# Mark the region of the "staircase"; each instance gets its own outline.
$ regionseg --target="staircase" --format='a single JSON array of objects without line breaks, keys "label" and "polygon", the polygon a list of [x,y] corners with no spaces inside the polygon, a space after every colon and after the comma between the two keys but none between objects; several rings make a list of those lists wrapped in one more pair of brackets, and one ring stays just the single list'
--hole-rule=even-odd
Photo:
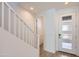
[{"label": "staircase", "polygon": [[36,31],[34,32],[22,19],[14,10],[8,3],[2,3],[4,2],[1,3],[0,1],[0,56],[38,56],[39,49],[37,48],[39,48],[38,43],[37,34],[36,36]]}]

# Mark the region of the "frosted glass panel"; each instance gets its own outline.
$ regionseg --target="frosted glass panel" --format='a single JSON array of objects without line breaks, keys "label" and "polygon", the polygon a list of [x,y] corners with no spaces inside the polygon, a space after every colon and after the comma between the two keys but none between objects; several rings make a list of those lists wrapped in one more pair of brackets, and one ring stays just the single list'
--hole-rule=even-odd
[{"label": "frosted glass panel", "polygon": [[68,39],[70,37],[66,34],[64,34],[63,37],[63,39]]},{"label": "frosted glass panel", "polygon": [[62,25],[62,31],[68,31],[69,29],[68,30],[69,26],[67,25]]},{"label": "frosted glass panel", "polygon": [[70,34],[63,34],[62,37],[64,39],[72,40],[72,35]]},{"label": "frosted glass panel", "polygon": [[72,43],[62,43],[62,48],[71,49],[72,49]]}]

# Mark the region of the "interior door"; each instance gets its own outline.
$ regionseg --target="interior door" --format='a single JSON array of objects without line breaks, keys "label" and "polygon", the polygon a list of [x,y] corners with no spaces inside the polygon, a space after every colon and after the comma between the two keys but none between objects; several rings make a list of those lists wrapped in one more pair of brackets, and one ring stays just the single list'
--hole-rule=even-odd
[{"label": "interior door", "polygon": [[74,29],[75,31],[74,27],[75,25],[74,21],[75,17],[74,19],[75,15],[73,14],[67,14],[65,15],[61,15],[59,19],[59,35],[58,33],[59,37],[59,44],[58,45],[59,49],[58,47],[59,51],[61,51],[69,53],[75,54],[75,34]]}]

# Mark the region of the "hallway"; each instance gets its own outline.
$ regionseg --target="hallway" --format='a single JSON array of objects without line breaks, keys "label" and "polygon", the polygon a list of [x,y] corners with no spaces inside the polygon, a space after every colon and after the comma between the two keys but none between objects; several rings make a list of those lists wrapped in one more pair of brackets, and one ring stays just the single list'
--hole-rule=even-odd
[{"label": "hallway", "polygon": [[[40,2],[42,3],[36,2],[20,2],[22,3],[16,2],[0,2],[0,56],[7,56],[11,57],[15,56],[28,57],[59,57],[75,57],[79,56],[79,7],[79,3],[70,3],[66,6],[64,2],[58,3],[60,2]],[[43,43],[44,44],[44,48],[43,50],[43,45],[41,45]],[[52,53],[55,52],[57,53]],[[39,47],[40,46],[40,49]]]},{"label": "hallway", "polygon": [[71,54],[64,52],[59,51],[54,54],[46,51],[43,49],[43,43],[40,47],[40,57],[79,57],[73,54]]}]

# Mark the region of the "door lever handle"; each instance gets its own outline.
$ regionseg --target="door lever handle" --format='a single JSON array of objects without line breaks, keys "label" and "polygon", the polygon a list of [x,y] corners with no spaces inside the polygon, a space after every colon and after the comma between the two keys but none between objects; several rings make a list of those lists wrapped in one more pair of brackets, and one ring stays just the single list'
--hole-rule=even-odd
[{"label": "door lever handle", "polygon": [[59,38],[61,38],[61,34],[58,34]]}]

